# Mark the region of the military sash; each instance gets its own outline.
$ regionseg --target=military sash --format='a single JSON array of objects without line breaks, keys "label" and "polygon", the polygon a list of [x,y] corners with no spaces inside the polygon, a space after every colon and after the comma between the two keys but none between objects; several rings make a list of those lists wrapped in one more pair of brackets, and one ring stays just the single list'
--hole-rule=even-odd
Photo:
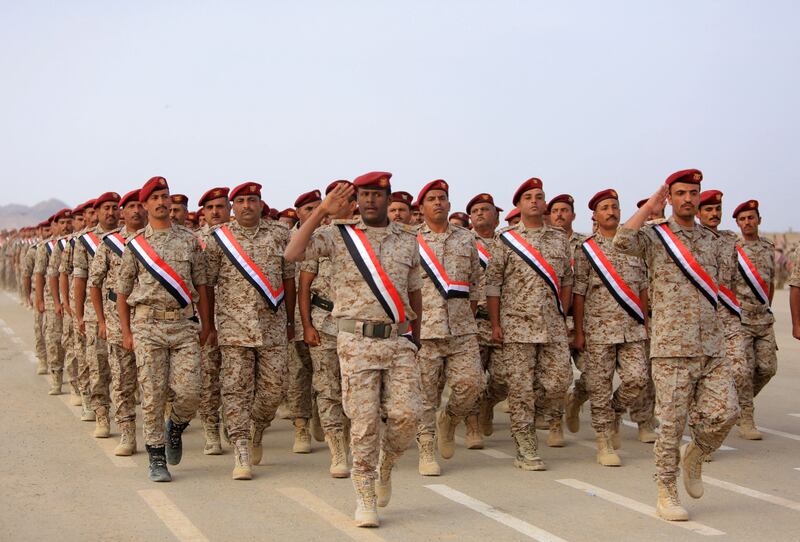
[{"label": "military sash", "polygon": [[68,242],[67,238],[61,238],[58,242],[58,244],[59,250],[63,252],[66,248]]},{"label": "military sash", "polygon": [[114,232],[107,235],[103,238],[103,242],[105,243],[112,252],[121,257],[125,249],[126,241],[124,237],[118,232]]},{"label": "military sash", "polygon": [[84,246],[91,257],[95,255],[97,249],[100,243],[100,241],[94,232],[89,231],[81,235],[79,239]]},{"label": "military sash", "polygon": [[478,252],[479,257],[481,266],[485,269],[487,268],[489,263],[491,259],[491,254],[489,250],[485,248],[481,242],[476,241],[475,245]]},{"label": "military sash", "polygon": [[49,256],[50,255],[51,255],[55,247],[56,242],[53,240],[51,240],[46,242],[45,246]]},{"label": "military sash", "polygon": [[723,306],[727,308],[731,313],[741,318],[741,304],[736,297],[734,293],[723,285],[721,283],[718,287],[718,297]]},{"label": "military sash", "polygon": [[445,299],[456,298],[465,298],[469,297],[469,290],[470,286],[469,282],[464,282],[452,281],[447,274],[442,264],[437,258],[434,252],[420,233],[417,237],[419,245],[419,250],[421,261],[421,265],[439,292]]},{"label": "military sash", "polygon": [[644,307],[639,297],[621,277],[611,262],[604,253],[594,239],[590,239],[582,243],[582,248],[592,266],[613,297],[630,316],[640,324],[644,324],[645,320]]},{"label": "military sash", "polygon": [[736,245],[738,268],[745,282],[753,292],[756,297],[760,302],[768,307],[770,304],[767,284],[761,276],[756,267],[748,257],[742,247],[738,245]]},{"label": "military sash", "polygon": [[681,241],[670,229],[666,223],[662,223],[653,226],[658,236],[662,242],[668,254],[674,262],[686,277],[715,308],[717,307],[718,293],[718,288],[713,280]]},{"label": "military sash", "polygon": [[155,280],[159,282],[175,299],[179,304],[181,308],[184,308],[192,302],[191,294],[187,286],[181,278],[158,254],[146,240],[142,234],[141,234],[128,241],[127,245],[139,261]]},{"label": "military sash", "polygon": [[500,239],[541,277],[552,291],[556,301],[557,307],[561,315],[565,316],[560,296],[561,291],[559,282],[555,272],[552,267],[536,248],[531,245],[517,232],[513,230],[509,230],[500,235]]},{"label": "military sash", "polygon": [[282,283],[277,289],[272,286],[267,276],[247,254],[235,238],[233,234],[225,225],[211,232],[213,236],[226,256],[243,277],[253,286],[264,299],[273,311],[277,310],[284,298],[284,288]]}]

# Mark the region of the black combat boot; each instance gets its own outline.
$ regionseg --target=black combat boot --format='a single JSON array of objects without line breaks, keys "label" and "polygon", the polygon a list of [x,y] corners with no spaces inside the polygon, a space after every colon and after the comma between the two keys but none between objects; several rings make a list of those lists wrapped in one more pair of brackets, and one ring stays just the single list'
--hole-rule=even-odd
[{"label": "black combat boot", "polygon": [[167,468],[164,446],[156,447],[145,445],[149,456],[149,479],[154,482],[171,482],[171,476]]},{"label": "black combat boot", "polygon": [[167,463],[171,465],[177,465],[180,463],[182,456],[182,433],[189,425],[189,423],[179,423],[175,422],[170,418],[167,422],[165,427],[167,443],[166,448],[166,455]]}]

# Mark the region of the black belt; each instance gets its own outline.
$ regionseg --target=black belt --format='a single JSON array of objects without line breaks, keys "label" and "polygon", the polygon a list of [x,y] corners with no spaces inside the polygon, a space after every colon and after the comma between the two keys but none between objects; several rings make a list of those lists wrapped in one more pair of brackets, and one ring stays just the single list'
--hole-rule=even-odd
[{"label": "black belt", "polygon": [[108,289],[107,292],[107,298],[112,302],[116,302],[117,300],[117,295],[112,289]]},{"label": "black belt", "polygon": [[485,307],[479,306],[477,309],[475,316],[476,319],[486,320],[488,321],[489,320],[489,316],[488,309]]},{"label": "black belt", "polygon": [[324,310],[329,312],[333,312],[332,311],[334,307],[334,303],[331,301],[321,297],[313,293],[311,300],[311,304]]}]

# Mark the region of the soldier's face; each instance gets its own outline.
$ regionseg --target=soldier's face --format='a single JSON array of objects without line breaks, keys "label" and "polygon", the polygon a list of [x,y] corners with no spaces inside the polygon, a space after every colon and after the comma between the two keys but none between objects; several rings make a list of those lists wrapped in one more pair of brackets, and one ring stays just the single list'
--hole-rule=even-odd
[{"label": "soldier's face", "polygon": [[242,226],[248,227],[252,227],[259,223],[261,213],[262,205],[260,196],[254,195],[241,195],[235,197],[233,201],[233,210],[237,220]]},{"label": "soldier's face", "polygon": [[391,221],[407,224],[411,224],[411,210],[407,204],[400,202],[392,202],[388,208],[388,216]]},{"label": "soldier's face", "polygon": [[757,210],[747,210],[739,213],[736,219],[736,221],[743,235],[757,235],[759,225],[762,222]]},{"label": "soldier's face", "polygon": [[357,196],[358,206],[362,219],[365,224],[375,226],[382,226],[386,224],[388,220],[389,192],[384,189],[357,189]]},{"label": "soldier's face", "polygon": [[598,202],[593,213],[593,219],[599,228],[607,230],[616,229],[619,224],[620,218],[620,212],[618,200],[611,198]]},{"label": "soldier's face", "polygon": [[171,221],[175,224],[181,225],[185,225],[186,220],[188,213],[187,207],[181,204],[170,203],[169,212],[169,216]]},{"label": "soldier's face", "polygon": [[551,224],[568,230],[571,229],[576,216],[571,205],[564,203],[557,203],[552,205],[550,213],[550,222]]},{"label": "soldier's face", "polygon": [[116,228],[119,217],[119,212],[117,202],[104,202],[97,208],[98,222],[105,230]]},{"label": "soldier's face", "polygon": [[698,210],[700,198],[700,184],[678,182],[673,184],[670,188],[668,196],[668,201],[672,207],[674,215],[681,218],[691,218],[696,216]]},{"label": "soldier's face", "polygon": [[97,214],[95,208],[87,208],[84,213],[84,219],[86,227],[92,228],[97,225]]},{"label": "soldier's face", "polygon": [[417,208],[413,209],[412,209],[411,213],[412,217],[411,220],[411,224],[418,225],[423,223],[424,219],[421,211]]},{"label": "soldier's face", "polygon": [[309,217],[316,207],[318,207],[321,203],[321,201],[317,201],[315,202],[309,203],[298,208],[296,210],[299,220],[301,224]]},{"label": "soldier's face", "polygon": [[721,222],[722,210],[722,204],[717,204],[715,205],[705,205],[699,208],[698,216],[702,224],[715,230]]},{"label": "soldier's face", "polygon": [[144,227],[147,215],[142,203],[138,201],[129,201],[122,210],[121,214],[129,231],[136,231]]},{"label": "soldier's face", "polygon": [[470,210],[470,219],[475,229],[480,230],[496,229],[499,222],[499,215],[495,206],[489,203],[477,203],[472,206]]},{"label": "soldier's face", "polygon": [[517,206],[520,210],[520,215],[529,218],[538,218],[542,217],[546,209],[545,194],[543,190],[536,188],[523,192]]},{"label": "soldier's face", "polygon": [[294,218],[290,217],[283,216],[285,217],[279,217],[278,221],[287,225],[290,229],[294,227],[297,222],[298,221]]},{"label": "soldier's face", "polygon": [[442,223],[446,221],[451,208],[447,192],[443,190],[430,190],[425,195],[423,199],[420,203],[420,208],[423,216],[426,221],[436,223]]},{"label": "soldier's face", "polygon": [[222,197],[206,201],[203,207],[202,217],[204,217],[206,223],[210,225],[214,225],[226,223],[230,220],[231,205],[227,197]]},{"label": "soldier's face", "polygon": [[158,190],[151,193],[146,202],[144,202],[144,206],[149,218],[157,220],[163,220],[170,219],[170,208],[171,204],[169,191],[165,189],[163,190]]},{"label": "soldier's face", "polygon": [[63,218],[58,221],[59,225],[60,235],[71,233],[72,229],[72,221],[71,217],[69,218]]},{"label": "soldier's face", "polygon": [[45,226],[41,228],[40,229],[40,237],[43,238],[49,237],[51,233],[51,229],[49,226]]},{"label": "soldier's face", "polygon": [[73,232],[77,231],[81,231],[85,226],[85,220],[83,214],[73,215],[72,224],[72,230]]}]

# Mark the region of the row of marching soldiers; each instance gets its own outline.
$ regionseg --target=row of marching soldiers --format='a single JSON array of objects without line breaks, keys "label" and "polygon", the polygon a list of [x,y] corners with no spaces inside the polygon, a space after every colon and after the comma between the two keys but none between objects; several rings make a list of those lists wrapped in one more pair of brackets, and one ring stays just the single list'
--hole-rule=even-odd
[{"label": "row of marching soldiers", "polygon": [[[136,385],[141,388],[143,431],[151,481],[171,481],[168,466],[181,463],[182,433],[197,413],[205,426],[205,454],[221,454],[220,417],[234,449],[233,479],[250,479],[263,456],[262,438],[282,401],[295,428],[294,453],[311,452],[311,433],[329,445],[333,478],[351,477],[357,494],[356,521],[359,526],[378,526],[377,508],[390,502],[392,467],[414,439],[421,476],[440,476],[442,459],[455,455],[455,427],[464,422],[466,449],[480,449],[492,432],[495,406],[507,398],[518,469],[544,471],[536,429],[546,429],[548,447],[565,446],[562,424],[577,433],[581,405],[589,399],[599,464],[620,467],[621,419],[627,411],[639,427],[639,441],[655,444],[658,513],[667,520],[687,520],[675,483],[681,466],[685,490],[696,499],[702,495],[701,467],[737,421],[742,438],[761,439],[753,419],[753,398],[777,371],[771,304],[774,272],[771,243],[759,235],[760,213],[755,199],[739,205],[733,214],[742,236],[721,229],[722,192],[700,190],[702,173],[687,169],[672,176],[621,226],[619,196],[613,188],[600,191],[588,202],[595,230],[587,237],[572,231],[576,203],[567,193],[546,201],[542,180],[530,178],[515,191],[508,226],[498,231],[500,209],[486,192],[472,198],[464,212],[451,217],[448,182],[437,179],[424,186],[417,197],[391,189],[390,172],[373,172],[301,195],[292,210],[271,217],[257,182],[209,189],[200,199],[205,225],[196,232],[181,225],[187,202],[170,194],[167,180],[159,176],[123,196],[110,191],[74,209],[61,211],[13,241],[22,252],[23,299],[33,303],[40,373],[51,374],[51,394],[61,394],[64,370],[82,419],[96,422],[95,437],[109,437],[111,404],[121,435],[115,454],[136,453]],[[687,420],[693,439],[679,448]],[[800,287],[797,264],[790,285]],[[440,405],[444,388],[450,388],[447,405]],[[580,374],[574,384],[572,361]],[[664,219],[667,201],[673,214]]]}]

